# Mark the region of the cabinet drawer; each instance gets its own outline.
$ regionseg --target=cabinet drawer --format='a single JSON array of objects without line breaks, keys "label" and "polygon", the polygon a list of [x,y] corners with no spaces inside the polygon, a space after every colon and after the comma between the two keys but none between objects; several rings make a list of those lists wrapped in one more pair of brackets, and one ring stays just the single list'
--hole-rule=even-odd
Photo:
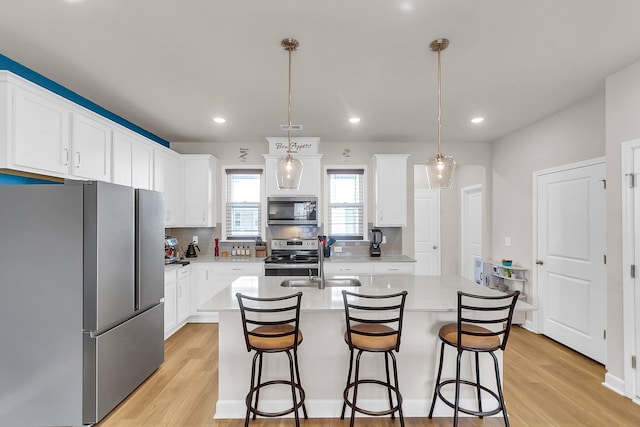
[{"label": "cabinet drawer", "polygon": [[402,262],[398,263],[375,263],[373,266],[373,274],[414,274],[414,264],[407,262]]},{"label": "cabinet drawer", "polygon": [[222,263],[214,265],[214,272],[217,274],[248,275],[261,275],[263,272],[264,262],[249,262],[235,263]]},{"label": "cabinet drawer", "polygon": [[369,263],[332,263],[326,262],[324,265],[324,270],[325,274],[330,275],[347,275],[368,274],[372,274],[372,269]]}]

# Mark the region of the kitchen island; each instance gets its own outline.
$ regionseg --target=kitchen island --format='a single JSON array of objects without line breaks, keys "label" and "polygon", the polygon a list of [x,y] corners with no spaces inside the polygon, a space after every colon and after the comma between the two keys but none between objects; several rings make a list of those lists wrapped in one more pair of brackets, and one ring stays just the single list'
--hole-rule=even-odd
[{"label": "kitchen island", "polygon": [[[402,339],[398,355],[399,385],[403,398],[403,414],[408,417],[427,416],[434,385],[440,346],[437,335],[441,324],[456,320],[457,290],[478,294],[493,295],[497,292],[460,277],[397,275],[359,275],[361,287],[293,288],[280,287],[280,283],[287,278],[248,276],[240,277],[200,307],[199,312],[219,311],[219,391],[215,419],[245,418],[245,398],[249,388],[251,360],[252,354],[246,351],[236,293],[262,297],[275,297],[303,291],[300,325],[304,338],[298,350],[302,384],[305,389],[309,418],[338,418],[342,407],[342,396],[348,370],[349,352],[343,338],[345,329],[344,309],[341,291],[345,289],[365,294],[385,294],[408,290]],[[285,387],[270,387],[261,392],[260,403],[265,410],[279,410],[290,404],[290,390]],[[383,388],[363,386],[359,392],[359,400],[364,408],[373,409],[387,408],[388,402]],[[264,378],[279,378],[288,376],[287,357],[273,356],[265,358]],[[365,354],[361,368],[361,375],[381,376],[384,371],[384,358],[375,355]],[[492,363],[489,357],[481,359],[482,382],[492,388],[495,383]],[[443,377],[454,377],[455,349],[445,348],[453,353],[445,359]],[[452,416],[452,410],[439,401],[433,416]],[[463,376],[470,375],[474,366],[472,360],[463,358]],[[532,311],[536,308],[519,300],[516,311]],[[473,400],[473,391],[464,391],[461,402],[471,406],[468,400]],[[487,401],[485,407],[493,407],[493,402]],[[499,360],[502,365],[502,354],[497,353]]]}]

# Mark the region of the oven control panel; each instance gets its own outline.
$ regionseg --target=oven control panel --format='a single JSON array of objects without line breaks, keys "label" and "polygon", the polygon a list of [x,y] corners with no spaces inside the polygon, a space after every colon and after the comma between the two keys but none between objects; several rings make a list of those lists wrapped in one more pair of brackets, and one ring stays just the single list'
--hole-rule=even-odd
[{"label": "oven control panel", "polygon": [[317,250],[318,246],[318,241],[311,239],[294,239],[288,240],[272,239],[271,242],[271,249],[276,250]]}]

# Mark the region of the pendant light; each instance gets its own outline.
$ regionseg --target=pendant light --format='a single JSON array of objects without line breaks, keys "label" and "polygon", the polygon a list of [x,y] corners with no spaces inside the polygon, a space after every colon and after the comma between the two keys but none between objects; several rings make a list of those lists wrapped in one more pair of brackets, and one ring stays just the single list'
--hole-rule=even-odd
[{"label": "pendant light", "polygon": [[276,178],[278,189],[295,190],[299,188],[303,170],[303,165],[302,161],[291,156],[291,130],[292,126],[291,111],[291,103],[292,99],[291,90],[291,56],[293,51],[299,47],[299,41],[289,38],[282,40],[281,44],[289,54],[289,67],[288,118],[288,146],[286,156],[279,158],[276,164]]},{"label": "pendant light", "polygon": [[452,156],[447,156],[441,153],[441,51],[446,49],[449,44],[449,39],[435,39],[430,45],[431,50],[438,52],[438,150],[436,156],[428,159],[426,167],[427,177],[430,189],[450,189],[452,184],[452,179],[455,171],[456,163]]}]

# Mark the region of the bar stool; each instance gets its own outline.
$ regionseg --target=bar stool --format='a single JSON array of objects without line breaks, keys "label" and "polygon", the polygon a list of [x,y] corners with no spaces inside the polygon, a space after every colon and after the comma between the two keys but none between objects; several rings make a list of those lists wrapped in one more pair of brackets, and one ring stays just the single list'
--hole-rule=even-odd
[{"label": "bar stool", "polygon": [[[506,294],[497,296],[475,295],[458,291],[457,316],[457,322],[444,325],[439,329],[439,337],[442,342],[439,366],[432,402],[428,418],[432,418],[435,405],[438,397],[447,405],[454,409],[454,426],[458,426],[458,413],[462,412],[471,415],[482,417],[496,414],[502,410],[505,425],[509,427],[509,423],[500,378],[499,367],[495,352],[505,349],[510,331],[513,313],[520,292],[516,291]],[[480,378],[479,357],[480,353],[487,353],[492,356],[494,363],[497,393],[482,385]],[[457,348],[456,379],[441,381],[445,344]],[[476,377],[474,381],[460,379],[461,357],[464,351],[473,352],[475,356]],[[472,386],[477,390],[478,411],[460,407],[460,384]],[[483,411],[482,404],[482,391],[487,393],[497,401],[497,408]],[[455,384],[455,399],[453,403],[444,397],[441,389],[448,384]]]},{"label": "bar stool", "polygon": [[[393,351],[398,352],[400,347],[404,307],[407,291],[386,295],[367,295],[354,293],[343,290],[342,292],[345,309],[346,324],[345,341],[349,347],[350,353],[349,371],[346,385],[343,395],[344,401],[340,419],[344,419],[347,404],[351,409],[350,427],[354,426],[355,412],[375,416],[390,415],[395,419],[395,411],[399,414],[401,426],[405,426],[402,409],[402,397],[399,390],[396,358]],[[390,409],[379,411],[366,410],[357,406],[358,388],[360,384],[374,384],[381,385],[387,389]],[[360,359],[363,352],[384,353],[385,357],[386,381],[382,381],[378,379],[359,379]],[[392,362],[394,383],[390,383],[389,358]],[[357,350],[353,382],[352,377],[354,361],[354,354]],[[353,388],[353,399],[349,400],[349,392]],[[396,404],[393,403],[392,394],[396,396]]]},{"label": "bar stool", "polygon": [[[301,385],[297,355],[297,348],[303,339],[302,332],[299,328],[299,317],[302,292],[290,295],[274,298],[261,298],[244,295],[240,293],[235,294],[239,303],[247,351],[255,351],[252,364],[250,390],[246,398],[246,408],[245,427],[249,424],[250,413],[254,420],[257,415],[267,417],[277,417],[294,412],[296,427],[300,426],[298,410],[302,408],[305,420],[308,418],[305,403],[305,392]],[[277,384],[290,386],[293,402],[292,407],[276,412],[265,412],[258,409],[258,405],[260,390],[265,387]],[[264,353],[286,353],[289,360],[289,379],[261,381],[263,358]],[[258,371],[256,379],[256,362],[258,362]]]}]

